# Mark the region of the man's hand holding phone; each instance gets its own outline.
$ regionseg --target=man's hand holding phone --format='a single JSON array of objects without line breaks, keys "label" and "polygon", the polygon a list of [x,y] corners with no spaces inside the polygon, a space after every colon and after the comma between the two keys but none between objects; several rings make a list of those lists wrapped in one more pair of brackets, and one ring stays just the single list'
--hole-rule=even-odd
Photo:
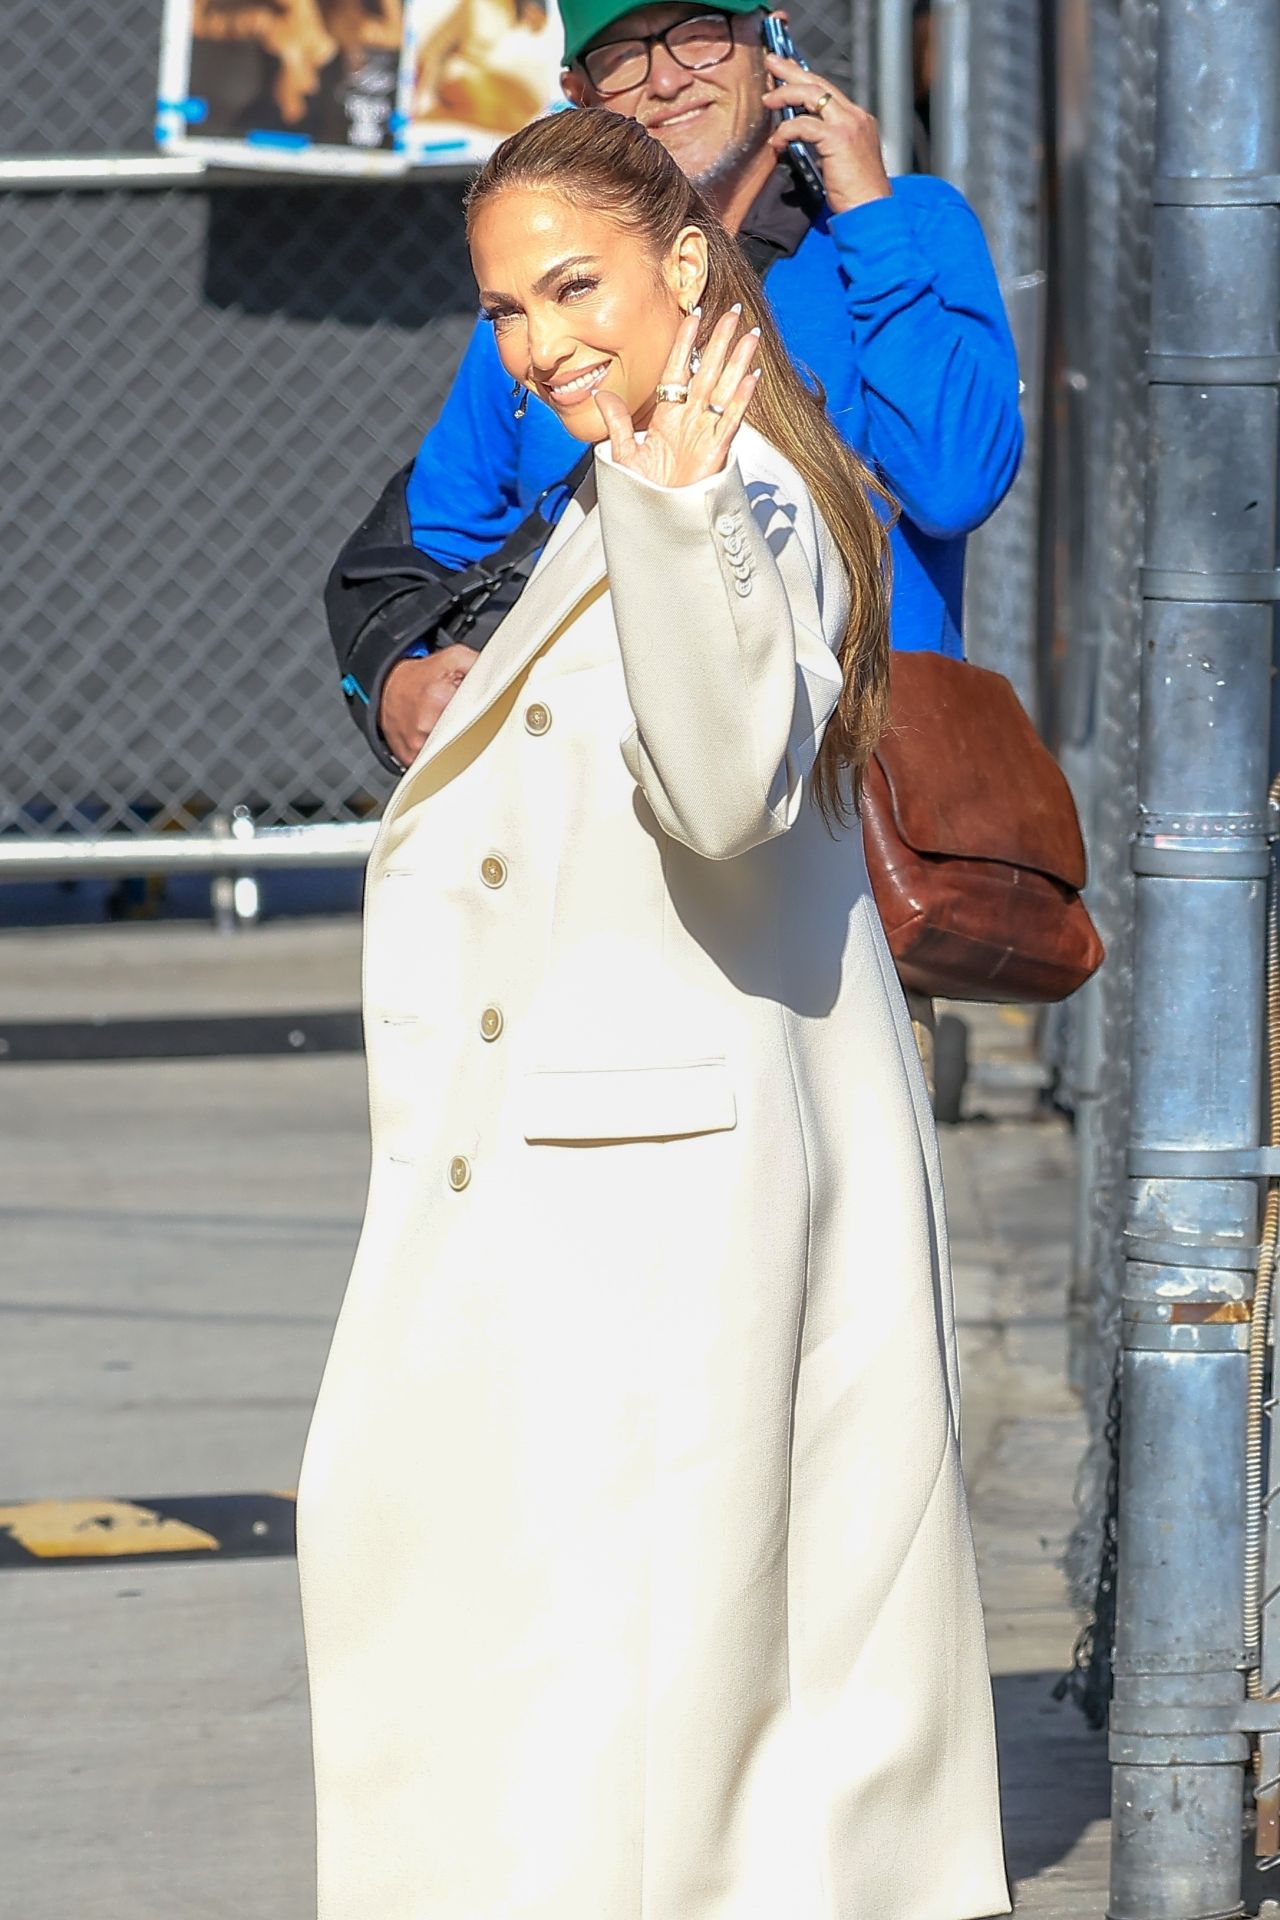
[{"label": "man's hand holding phone", "polygon": [[[791,108],[793,117],[782,118],[770,137],[770,143],[779,154],[796,141],[810,149],[820,165],[825,196],[833,214],[891,195],[892,188],[884,166],[877,121],[831,82],[784,53],[767,50],[770,36],[766,36],[765,64],[773,84],[763,95],[765,105],[776,114]],[[786,23],[786,15],[774,14],[770,21]],[[789,33],[781,44],[789,44]]]}]

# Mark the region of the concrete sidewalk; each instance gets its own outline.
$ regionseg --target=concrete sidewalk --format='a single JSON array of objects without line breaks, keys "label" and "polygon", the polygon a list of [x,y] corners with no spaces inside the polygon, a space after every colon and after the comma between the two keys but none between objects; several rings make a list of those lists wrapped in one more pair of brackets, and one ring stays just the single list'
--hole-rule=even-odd
[{"label": "concrete sidewalk", "polygon": [[[293,1486],[311,1402],[358,1229],[367,1160],[362,1064],[350,1056],[1,1068],[0,1498],[266,1490]],[[29,1920],[309,1919],[312,1884],[306,1697],[292,1562],[32,1568],[0,1574],[2,1911]],[[969,1104],[1007,1117],[971,1119],[944,1135],[961,1324],[967,1463],[982,1561],[1005,1783],[1008,1848],[1020,1911],[1043,1920],[1093,1920],[1105,1910],[1107,1776],[1104,1741],[1049,1695],[1077,1632],[1056,1565],[1067,1528],[1082,1426],[1062,1380],[1071,1144],[1061,1120],[1037,1117],[1016,1069],[1027,1034],[983,1017],[979,1061],[1003,1039],[1007,1068],[973,1087]],[[270,928],[228,940],[190,927],[7,937],[0,945],[9,1017],[48,1018],[347,1006],[356,990],[357,930],[346,924]]]}]

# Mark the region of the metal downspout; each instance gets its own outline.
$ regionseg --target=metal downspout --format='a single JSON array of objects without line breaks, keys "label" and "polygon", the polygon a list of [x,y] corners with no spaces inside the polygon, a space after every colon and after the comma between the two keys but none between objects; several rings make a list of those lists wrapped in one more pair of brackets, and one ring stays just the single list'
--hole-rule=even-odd
[{"label": "metal downspout", "polygon": [[1249,1306],[1257,1254],[1270,683],[1276,564],[1277,382],[1280,378],[1280,12],[1272,0],[1164,0],[1160,13],[1153,235],[1149,429],[1138,813],[1133,1088],[1124,1300],[1115,1698],[1112,1711],[1113,1839],[1110,1913],[1114,1920],[1214,1920],[1241,1912],[1241,1806],[1250,1728],[1261,1729],[1268,1710],[1244,1703],[1245,1410]]}]

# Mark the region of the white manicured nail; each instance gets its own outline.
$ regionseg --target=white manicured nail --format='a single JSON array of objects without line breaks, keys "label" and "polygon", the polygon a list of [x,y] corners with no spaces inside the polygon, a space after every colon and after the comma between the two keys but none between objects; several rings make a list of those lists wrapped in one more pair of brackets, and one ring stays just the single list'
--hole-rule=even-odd
[{"label": "white manicured nail", "polygon": [[758,326],[750,328],[748,337],[754,336],[759,338],[761,335],[761,328]]},{"label": "white manicured nail", "polygon": [[742,310],[742,304],[738,302],[732,305],[729,311],[734,314],[741,314]]}]

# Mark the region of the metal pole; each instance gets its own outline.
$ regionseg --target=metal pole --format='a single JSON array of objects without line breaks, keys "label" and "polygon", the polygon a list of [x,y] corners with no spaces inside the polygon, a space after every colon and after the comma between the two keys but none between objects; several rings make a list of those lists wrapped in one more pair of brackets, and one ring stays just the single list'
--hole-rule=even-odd
[{"label": "metal pole", "polygon": [[[1089,899],[1108,957],[1081,1012],[1103,1065],[1081,1126],[1079,1287],[1074,1361],[1083,1386],[1090,1439],[1077,1484],[1078,1518],[1065,1559],[1073,1600],[1102,1623],[1086,1642],[1085,1706],[1097,1725],[1105,1721],[1111,1693],[1115,1501],[1118,1472],[1117,1384],[1124,1268],[1125,1171],[1130,1125],[1135,880],[1129,855],[1137,805],[1138,720],[1142,606],[1139,588],[1144,541],[1149,391],[1143,375],[1150,331],[1152,182],[1154,169],[1158,0],[1093,0],[1090,10],[1088,227],[1089,405],[1084,616],[1098,643],[1085,823],[1090,865]],[[1089,1070],[1081,1036],[1081,1073]]]},{"label": "metal pole", "polygon": [[930,91],[930,142],[932,171],[966,194],[969,156],[970,46],[971,29],[970,0],[935,0],[931,13],[933,70]]},{"label": "metal pole", "polygon": [[1044,431],[1044,368],[1046,224],[1041,0],[984,0],[970,15],[967,194],[984,228],[999,279],[1018,356],[1025,441],[1021,469],[1005,501],[969,541],[963,610],[968,657],[1007,676],[1033,719],[1040,720],[1040,470]]},{"label": "metal pole", "polygon": [[868,109],[874,108],[875,79],[874,74],[875,0],[850,0],[849,10],[848,65],[851,98]]},{"label": "metal pole", "polygon": [[1258,1205],[1255,1154],[1259,1142],[1271,639],[1276,580],[1277,381],[1280,377],[1280,210],[1280,10],[1272,0],[1162,0],[1159,23],[1149,428],[1138,830],[1133,849],[1137,899],[1131,1153],[1123,1329],[1111,1900],[1112,1920],[1212,1920],[1240,1913],[1246,1650],[1242,1622],[1246,1348]]},{"label": "metal pole", "polygon": [[[1104,382],[1093,379],[1091,309],[1107,292],[1090,277],[1090,217],[1096,201],[1095,179],[1114,157],[1089,141],[1094,49],[1091,45],[1090,0],[1059,0],[1051,45],[1052,80],[1046,94],[1054,128],[1052,327],[1060,352],[1050,407],[1061,422],[1045,472],[1058,530],[1055,626],[1067,642],[1055,712],[1059,759],[1071,783],[1092,859],[1091,812],[1098,639],[1085,614],[1088,592],[1085,557],[1089,526],[1089,426],[1105,404]],[[1086,1383],[1088,1302],[1091,1276],[1089,1228],[1097,1154],[1098,1113],[1103,1069],[1099,1012],[1101,982],[1096,978],[1062,1010],[1056,1036],[1062,1051],[1060,1089],[1074,1117],[1077,1154],[1073,1264],[1068,1297],[1068,1379],[1082,1394]]]},{"label": "metal pole", "polygon": [[913,8],[910,0],[879,0],[876,46],[877,79],[876,106],[886,171],[891,176],[909,173],[912,168],[914,113],[913,51]]}]

